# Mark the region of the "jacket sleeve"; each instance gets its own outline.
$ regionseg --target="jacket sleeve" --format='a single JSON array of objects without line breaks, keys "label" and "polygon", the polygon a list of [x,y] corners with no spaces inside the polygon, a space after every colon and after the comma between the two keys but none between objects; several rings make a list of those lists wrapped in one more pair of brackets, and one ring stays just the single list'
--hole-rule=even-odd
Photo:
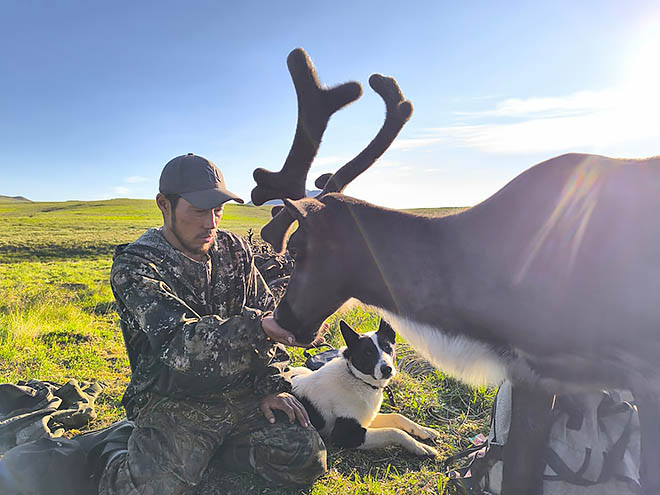
[{"label": "jacket sleeve", "polygon": [[[132,255],[123,255],[115,260],[111,275],[112,287],[122,312],[122,317],[130,319],[148,341],[150,358],[162,364],[154,385],[163,393],[190,395],[218,392],[223,388],[243,381],[254,375],[268,376],[274,352],[272,342],[268,341],[261,327],[262,310],[246,305],[239,314],[224,319],[216,315],[200,316],[165,283],[155,265]],[[285,383],[277,383],[277,387],[286,387]]]},{"label": "jacket sleeve", "polygon": [[254,256],[251,247],[243,238],[237,237],[246,255],[247,288],[246,299],[246,306],[264,311],[273,311],[275,307],[275,300],[263,276],[254,263]]},{"label": "jacket sleeve", "polygon": [[[283,376],[283,371],[288,368],[289,356],[282,345],[276,344],[269,352],[266,366],[262,366],[255,375],[253,386],[256,393],[263,396],[279,392],[290,392],[292,387],[289,379]],[[256,267],[252,250],[248,243],[243,238],[237,237],[247,255],[247,268],[248,274],[247,278],[246,307],[262,310],[261,319],[275,309],[275,300],[265,281],[264,277]]]}]

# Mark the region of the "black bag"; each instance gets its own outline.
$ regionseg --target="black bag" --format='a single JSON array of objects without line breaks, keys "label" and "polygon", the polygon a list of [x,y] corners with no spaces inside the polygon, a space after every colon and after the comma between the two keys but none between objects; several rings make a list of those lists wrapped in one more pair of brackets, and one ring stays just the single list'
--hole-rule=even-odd
[{"label": "black bag", "polygon": [[305,349],[303,353],[306,359],[305,366],[313,371],[318,369],[333,359],[340,356],[340,349],[335,349],[329,344],[323,343],[313,348],[318,349],[328,346],[329,350],[324,351],[313,354],[310,353],[310,348]]},{"label": "black bag", "polygon": [[0,494],[25,495],[95,495],[97,491],[98,479],[108,459],[112,454],[126,449],[134,425],[125,419],[104,429],[83,434],[70,439],[62,438],[44,438],[22,444],[9,450],[0,460]]}]

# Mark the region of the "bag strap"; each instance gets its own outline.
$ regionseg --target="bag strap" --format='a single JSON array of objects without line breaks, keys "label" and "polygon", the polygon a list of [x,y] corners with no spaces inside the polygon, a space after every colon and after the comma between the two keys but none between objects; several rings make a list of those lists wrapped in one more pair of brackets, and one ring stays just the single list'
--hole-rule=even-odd
[{"label": "bag strap", "polygon": [[[466,495],[488,495],[490,487],[489,472],[493,465],[502,460],[503,449],[504,445],[488,442],[479,446],[471,447],[452,456],[444,461],[443,465],[445,470],[445,474],[449,477],[449,482],[458,485]],[[448,465],[462,459],[469,459],[468,463],[460,468],[447,472],[446,469]],[[485,483],[485,488],[480,487],[483,479]]]},{"label": "bag strap", "polygon": [[585,458],[580,468],[574,472],[568,466],[559,456],[555,451],[548,447],[545,453],[546,464],[557,474],[556,476],[548,475],[544,475],[544,479],[550,481],[555,481],[562,480],[580,486],[591,486],[609,481],[614,476],[614,467],[624,456],[630,440],[632,421],[634,410],[633,406],[627,402],[623,402],[618,404],[614,404],[610,409],[601,413],[599,410],[599,417],[605,417],[621,413],[628,412],[628,417],[626,423],[621,435],[617,440],[609,451],[605,455],[601,472],[596,481],[587,480],[583,476],[591,459],[592,452],[590,448],[585,448]]},{"label": "bag strap", "polygon": [[558,475],[544,475],[544,480],[551,481],[563,481],[580,486],[591,486],[600,482],[598,481],[590,481],[582,477],[587,468],[591,459],[592,451],[590,448],[585,448],[585,455],[584,460],[580,468],[574,472],[569,467],[559,456],[553,449],[547,447],[545,454],[545,458],[546,464]]},{"label": "bag strap", "polygon": [[[444,470],[448,469],[450,465],[469,456],[474,453],[483,448],[487,447],[487,444],[484,444],[476,446],[472,446],[453,455],[445,459],[442,464],[442,469]],[[462,468],[459,468],[459,472]]]},{"label": "bag strap", "polygon": [[628,413],[628,419],[620,437],[615,443],[612,448],[608,451],[603,463],[603,468],[599,477],[599,482],[608,481],[614,474],[614,466],[623,459],[626,450],[628,446],[632,430],[632,420],[635,409],[629,402],[622,402],[618,407],[622,408],[625,407]]}]

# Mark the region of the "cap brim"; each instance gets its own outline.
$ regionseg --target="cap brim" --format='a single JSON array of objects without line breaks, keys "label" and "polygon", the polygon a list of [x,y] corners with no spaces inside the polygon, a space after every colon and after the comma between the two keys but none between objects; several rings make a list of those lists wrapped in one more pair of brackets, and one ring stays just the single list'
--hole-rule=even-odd
[{"label": "cap brim", "polygon": [[195,207],[201,209],[213,209],[228,201],[233,200],[242,204],[245,202],[240,197],[226,189],[215,188],[211,189],[179,194],[183,198]]}]

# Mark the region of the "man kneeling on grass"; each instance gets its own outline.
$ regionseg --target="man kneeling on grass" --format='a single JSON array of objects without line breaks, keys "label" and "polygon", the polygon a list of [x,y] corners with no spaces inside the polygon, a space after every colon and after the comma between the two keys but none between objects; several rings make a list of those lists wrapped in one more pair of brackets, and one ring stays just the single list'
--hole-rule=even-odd
[{"label": "man kneeling on grass", "polygon": [[[293,343],[292,335],[277,324],[270,314],[275,301],[253,262],[252,252],[246,241],[229,232],[217,230],[226,200],[243,201],[225,187],[223,176],[212,162],[190,153],[170,160],[162,172],[157,203],[163,215],[164,226],[148,230],[134,243],[117,247],[110,278],[132,371],[131,380],[122,401],[129,419],[136,423],[126,450],[110,456],[99,483],[99,494],[147,494],[170,495],[193,493],[210,461],[230,470],[253,471],[276,485],[307,486],[326,470],[326,449],[302,405],[290,394],[291,384],[281,374],[288,363],[288,355],[277,342]],[[283,413],[276,422],[274,411]]]}]

